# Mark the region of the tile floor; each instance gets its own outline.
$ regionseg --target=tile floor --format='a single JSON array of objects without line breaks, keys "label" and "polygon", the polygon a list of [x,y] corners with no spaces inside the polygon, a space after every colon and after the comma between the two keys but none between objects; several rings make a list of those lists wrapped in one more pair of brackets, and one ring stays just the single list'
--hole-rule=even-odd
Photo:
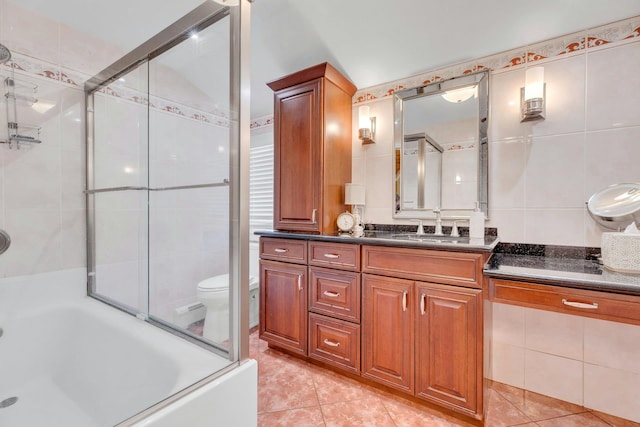
[{"label": "tile floor", "polygon": [[[429,426],[470,426],[473,425],[429,408],[369,386],[269,348],[266,343],[258,338],[258,332],[253,332],[250,338],[250,356],[259,362],[258,394],[258,426],[265,427],[278,426],[313,427],[326,426],[408,427]],[[543,427],[640,427],[640,423],[635,423],[590,410],[583,407],[499,383],[494,382],[488,393],[489,405],[485,426],[490,427],[504,426]]]}]

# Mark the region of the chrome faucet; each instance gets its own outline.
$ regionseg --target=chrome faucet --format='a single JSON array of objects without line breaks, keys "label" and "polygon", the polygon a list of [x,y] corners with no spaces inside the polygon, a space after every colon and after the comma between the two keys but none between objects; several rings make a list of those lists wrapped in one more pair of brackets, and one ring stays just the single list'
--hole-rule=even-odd
[{"label": "chrome faucet", "polygon": [[439,207],[435,207],[433,211],[436,216],[435,226],[435,230],[434,235],[439,236],[443,235],[442,228],[442,223],[441,212]]}]

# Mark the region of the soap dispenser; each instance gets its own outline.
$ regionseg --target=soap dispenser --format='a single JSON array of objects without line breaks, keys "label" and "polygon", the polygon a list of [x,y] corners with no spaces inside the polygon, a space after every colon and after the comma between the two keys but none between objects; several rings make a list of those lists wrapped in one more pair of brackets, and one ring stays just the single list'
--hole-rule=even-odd
[{"label": "soap dispenser", "polygon": [[485,217],[484,213],[480,210],[478,201],[476,202],[476,206],[474,211],[470,214],[469,223],[469,237],[472,239],[484,238],[484,229]]}]

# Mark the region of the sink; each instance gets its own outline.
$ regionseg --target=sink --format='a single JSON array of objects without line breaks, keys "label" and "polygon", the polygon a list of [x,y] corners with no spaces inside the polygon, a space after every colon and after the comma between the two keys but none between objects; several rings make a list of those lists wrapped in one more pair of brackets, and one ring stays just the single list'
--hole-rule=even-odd
[{"label": "sink", "polygon": [[399,240],[407,240],[424,242],[443,243],[469,243],[469,237],[465,236],[454,237],[447,235],[438,236],[430,234],[419,235],[415,233],[406,233],[402,234],[392,234],[391,238]]}]

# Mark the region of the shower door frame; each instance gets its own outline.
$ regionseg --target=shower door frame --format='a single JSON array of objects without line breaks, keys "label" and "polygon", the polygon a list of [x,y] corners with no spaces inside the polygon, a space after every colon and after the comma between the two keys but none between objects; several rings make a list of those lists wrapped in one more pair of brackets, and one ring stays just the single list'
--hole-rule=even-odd
[{"label": "shower door frame", "polygon": [[[249,50],[250,0],[241,0],[240,5],[232,7],[224,6],[213,1],[206,1],[183,17],[88,80],[84,86],[86,106],[86,189],[87,255],[87,295],[128,313],[134,315],[197,344],[210,349],[208,345],[169,323],[148,315],[148,297],[146,313],[142,313],[108,297],[96,293],[95,276],[96,267],[95,214],[95,199],[92,194],[112,191],[135,190],[155,190],[147,187],[123,187],[100,189],[94,189],[94,93],[118,79],[125,74],[146,63],[189,38],[193,33],[204,29],[229,16],[230,20],[230,160],[230,179],[218,184],[193,185],[185,188],[229,186],[229,223],[230,329],[238,339],[231,339],[228,355],[231,362],[241,362],[249,357],[249,287],[239,285],[249,281],[249,135],[250,124],[249,105]],[[147,293],[149,283],[147,277]]]}]

